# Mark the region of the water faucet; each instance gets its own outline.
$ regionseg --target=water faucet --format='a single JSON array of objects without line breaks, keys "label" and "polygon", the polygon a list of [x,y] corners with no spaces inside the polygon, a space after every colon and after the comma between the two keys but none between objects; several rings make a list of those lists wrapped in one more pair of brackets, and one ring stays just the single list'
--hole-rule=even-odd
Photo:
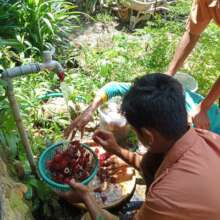
[{"label": "water faucet", "polygon": [[55,48],[52,47],[51,51],[48,50],[43,52],[43,59],[44,63],[36,63],[26,64],[21,66],[8,69],[7,69],[1,73],[0,74],[0,78],[12,78],[32,73],[36,73],[46,69],[52,71],[56,72],[61,82],[64,80],[64,71],[62,66],[59,62],[52,59],[52,57],[55,51]]},{"label": "water faucet", "polygon": [[43,54],[43,58],[44,62],[42,63],[36,63],[28,64],[4,70],[0,75],[0,80],[1,78],[7,82],[6,92],[15,120],[17,127],[21,137],[21,140],[23,144],[32,172],[37,176],[38,176],[38,172],[36,168],[36,164],[34,158],[30,142],[28,138],[28,136],[21,117],[19,106],[16,100],[13,87],[12,78],[32,73],[36,73],[46,69],[52,71],[52,70],[56,72],[61,82],[64,80],[64,71],[60,63],[52,59],[53,53],[54,55],[55,49],[53,48],[52,47],[51,51],[44,51]]},{"label": "water faucet", "polygon": [[55,52],[55,48],[53,47],[52,46],[51,50],[49,50],[43,51],[43,59],[44,63],[40,64],[40,69],[43,70],[45,69],[56,72],[57,76],[58,76],[60,81],[62,82],[63,81],[65,76],[64,77],[64,72],[63,68],[60,63],[52,59],[52,57]]}]

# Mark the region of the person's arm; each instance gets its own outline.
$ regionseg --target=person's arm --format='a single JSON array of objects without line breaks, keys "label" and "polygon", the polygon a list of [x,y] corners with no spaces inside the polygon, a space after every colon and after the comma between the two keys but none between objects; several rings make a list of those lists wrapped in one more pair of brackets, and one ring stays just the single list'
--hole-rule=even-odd
[{"label": "person's arm", "polygon": [[210,121],[208,115],[208,111],[216,100],[220,97],[220,78],[218,78],[218,79],[213,86],[206,97],[201,102],[196,108],[192,115],[191,116],[195,127],[205,129],[209,129],[210,127]]},{"label": "person's arm", "polygon": [[186,31],[183,36],[177,48],[174,56],[168,68],[167,73],[168,74],[172,76],[175,75],[175,74],[180,67],[181,69],[181,67],[188,56],[191,52],[195,46],[200,36],[198,35],[194,35],[187,31]]},{"label": "person's arm", "polygon": [[64,132],[64,136],[69,139],[73,139],[77,130],[81,131],[81,136],[83,136],[84,127],[88,124],[92,117],[94,113],[98,108],[101,105],[108,100],[116,96],[123,96],[129,91],[131,84],[129,83],[111,82],[109,83],[108,83],[98,91],[95,97],[90,105],[83,111],[81,115],[80,115],[72,121],[70,125]]},{"label": "person's arm", "polygon": [[84,203],[86,206],[89,212],[92,219],[93,220],[99,220],[97,219],[104,220],[114,220],[119,219],[115,216],[114,216],[109,212],[103,209],[99,206],[94,198],[90,195],[88,195],[84,201]]},{"label": "person's arm", "polygon": [[123,160],[128,164],[136,169],[140,172],[141,172],[141,166],[140,166],[143,156],[139,154],[132,152],[128,151],[128,150],[121,147],[120,146],[120,151],[117,153],[115,154]]},{"label": "person's arm", "polygon": [[205,98],[201,103],[201,105],[202,109],[203,109],[207,111],[212,105],[220,96],[220,79],[219,77],[211,89],[208,94]]},{"label": "person's arm", "polygon": [[64,137],[68,139],[68,140],[72,140],[74,137],[78,129],[81,133],[81,137],[83,137],[84,131],[85,126],[88,124],[91,119],[93,114],[96,110],[104,101],[102,96],[96,96],[92,102],[79,116],[74,119],[71,123],[64,131]]},{"label": "person's arm", "polygon": [[57,194],[61,197],[68,201],[71,204],[79,203],[83,202],[86,206],[91,216],[92,220],[99,220],[97,219],[104,220],[114,220],[118,219],[118,218],[107,211],[101,208],[97,203],[95,199],[90,193],[88,187],[87,187],[82,184],[77,182],[73,179],[72,179],[69,184],[73,190],[65,192],[56,191]]},{"label": "person's arm", "polygon": [[96,143],[101,145],[107,151],[119,157],[123,160],[128,164],[133,167],[139,171],[141,171],[141,163],[143,156],[136,153],[131,152],[123,148],[119,145],[117,143],[115,139],[113,134],[111,132],[103,130],[98,130],[94,133],[93,138],[93,139]]},{"label": "person's arm", "polygon": [[177,48],[174,56],[168,68],[167,73],[168,74],[172,76],[176,73],[179,68],[181,68],[184,62],[191,52],[195,46],[200,37],[201,34],[205,29],[208,25],[212,18],[209,12],[209,9],[206,1],[198,0],[194,0],[192,5],[191,12],[188,18],[186,26],[186,31],[183,36]]}]

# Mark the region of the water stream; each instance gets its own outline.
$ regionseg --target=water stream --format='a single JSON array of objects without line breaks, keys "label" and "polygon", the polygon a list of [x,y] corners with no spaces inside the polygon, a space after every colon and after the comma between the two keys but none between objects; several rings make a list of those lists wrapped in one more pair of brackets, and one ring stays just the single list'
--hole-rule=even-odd
[{"label": "water stream", "polygon": [[70,98],[71,94],[71,90],[69,86],[64,82],[61,82],[60,85],[61,91],[62,91],[65,102],[67,108],[69,120],[71,120],[70,106],[69,103]]}]

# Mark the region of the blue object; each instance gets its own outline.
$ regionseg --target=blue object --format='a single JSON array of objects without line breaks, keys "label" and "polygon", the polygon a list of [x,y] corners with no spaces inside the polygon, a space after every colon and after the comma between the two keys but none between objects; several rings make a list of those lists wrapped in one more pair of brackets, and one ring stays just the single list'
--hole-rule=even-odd
[{"label": "blue object", "polygon": [[[61,184],[56,182],[51,178],[51,174],[49,170],[47,168],[47,161],[53,159],[53,158],[55,154],[56,150],[61,149],[63,150],[64,148],[64,142],[59,142],[57,143],[52,145],[44,150],[39,159],[38,163],[38,167],[40,175],[45,182],[53,189],[61,191],[70,191],[71,189],[71,187],[69,185],[65,184]],[[82,144],[80,145],[85,148],[92,154],[95,161],[94,162],[94,166],[92,172],[91,170],[90,176],[81,182],[82,184],[86,185],[94,178],[98,171],[99,166],[98,165],[98,160],[97,156],[93,150],[88,146],[90,145]]]},{"label": "blue object", "polygon": [[[45,101],[46,101],[51,98],[62,97],[63,97],[63,93],[59,92],[54,92],[50,93],[47,93],[44,95],[38,97],[38,99]],[[75,98],[75,102],[76,101],[82,102],[80,101],[86,102],[85,98],[81,96],[76,96]]]},{"label": "blue object", "polygon": [[[210,130],[218,134],[220,134],[220,110],[217,105],[218,104],[213,104],[209,110],[208,112],[208,116],[210,120]],[[193,110],[196,106],[198,104],[205,98],[197,93],[189,91],[187,91],[185,92],[186,106],[187,112],[189,112]]]},{"label": "blue object", "polygon": [[63,93],[53,92],[55,93],[48,93],[44,95],[37,97],[41,100],[48,100],[49,98],[62,97],[63,97]]},{"label": "blue object", "polygon": [[131,87],[131,83],[117,82],[111,82],[109,83],[108,83],[100,89],[102,90],[100,91],[104,91],[106,94],[108,98],[108,100],[109,100],[114,97],[117,96],[123,96],[129,91]]}]

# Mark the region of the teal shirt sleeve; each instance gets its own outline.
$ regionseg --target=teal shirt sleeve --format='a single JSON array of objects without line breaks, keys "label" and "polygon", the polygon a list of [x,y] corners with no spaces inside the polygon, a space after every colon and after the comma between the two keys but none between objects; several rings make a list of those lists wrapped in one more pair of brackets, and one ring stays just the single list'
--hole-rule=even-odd
[{"label": "teal shirt sleeve", "polygon": [[103,88],[102,86],[101,91],[105,92],[105,93],[107,96],[108,100],[116,96],[124,96],[129,90],[131,86],[131,83],[117,82],[109,82],[111,83],[107,83]]}]

